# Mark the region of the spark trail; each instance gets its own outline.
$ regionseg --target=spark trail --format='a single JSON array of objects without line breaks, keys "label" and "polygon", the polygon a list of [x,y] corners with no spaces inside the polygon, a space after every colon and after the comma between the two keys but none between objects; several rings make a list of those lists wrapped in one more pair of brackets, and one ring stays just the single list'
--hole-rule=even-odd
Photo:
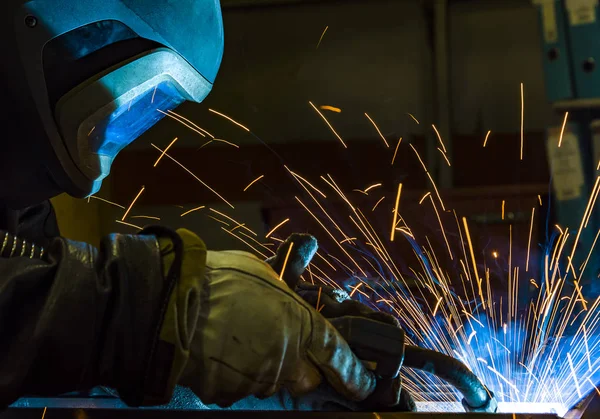
[{"label": "spark trail", "polygon": [[[402,214],[402,208],[410,208],[409,197],[404,195],[399,208],[402,184],[377,183],[366,189],[377,196],[367,197],[362,185],[356,185],[362,196],[360,203],[353,203],[351,188],[347,193],[329,174],[305,174],[294,168],[283,167],[290,175],[290,181],[301,191],[294,201],[314,224],[297,226],[320,237],[321,249],[308,268],[305,280],[326,286],[346,289],[356,299],[374,308],[396,316],[407,333],[408,343],[442,352],[461,360],[493,391],[501,404],[549,404],[566,408],[573,406],[584,395],[595,390],[600,378],[600,297],[588,301],[582,285],[600,233],[592,231],[596,239],[587,250],[577,243],[583,230],[595,228],[589,222],[600,187],[600,180],[590,195],[589,204],[578,231],[558,227],[543,247],[532,236],[534,220],[542,217],[532,208],[527,243],[514,243],[513,226],[507,229],[508,252],[483,248],[464,215],[445,206],[441,195],[416,149],[410,143],[409,155],[418,159],[430,181],[431,189],[423,196],[415,199],[413,208],[421,208],[414,216],[423,219],[426,208],[435,216],[427,232],[406,221],[410,214]],[[453,402],[462,398],[454,389],[434,376],[404,369],[404,385],[417,401]],[[261,241],[253,231],[226,214],[209,210],[234,223],[234,229],[223,228],[225,233],[235,237],[262,257],[273,253],[274,243]],[[282,242],[272,234],[277,230],[279,236],[293,231],[295,226],[290,217],[275,226],[264,239]],[[401,138],[395,148],[385,148],[387,166],[396,159]],[[346,145],[315,105],[310,104],[347,149]],[[250,129],[219,113],[214,112],[251,133]],[[527,255],[517,253],[517,244],[527,249]],[[167,152],[156,147],[161,156],[171,158]],[[420,206],[428,196],[432,206]],[[249,186],[261,178],[248,180]],[[399,257],[398,247],[405,250]],[[335,202],[335,212],[329,211]]]}]

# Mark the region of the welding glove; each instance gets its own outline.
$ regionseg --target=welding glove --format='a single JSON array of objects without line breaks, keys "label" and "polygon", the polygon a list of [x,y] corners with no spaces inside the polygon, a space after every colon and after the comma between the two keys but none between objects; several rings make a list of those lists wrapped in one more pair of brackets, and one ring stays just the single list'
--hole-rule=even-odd
[{"label": "welding glove", "polygon": [[[335,320],[344,316],[358,316],[400,327],[398,320],[389,314],[377,311],[357,301],[351,300],[349,295],[343,290],[321,285],[315,285],[302,281],[300,277],[310,263],[318,248],[318,242],[313,236],[306,234],[293,233],[278,249],[276,255],[266,260],[276,272],[281,272],[284,264],[283,279],[300,296],[313,307],[318,307],[319,312],[335,324]],[[409,393],[402,389],[401,377],[399,376],[393,379],[378,380],[376,391],[364,402],[355,406],[353,410],[376,409],[383,410],[416,411],[415,405]]]},{"label": "welding glove", "polygon": [[[249,253],[237,251],[202,252],[201,240],[185,229],[178,232],[190,249],[196,241],[196,258],[206,258],[206,269],[199,281],[193,258],[184,255],[178,287],[173,294],[169,307],[178,307],[174,310],[167,309],[167,317],[161,335],[163,340],[178,340],[184,342],[182,356],[187,362],[178,363],[184,370],[174,372],[179,384],[189,387],[205,404],[217,404],[223,407],[252,395],[262,398],[269,397],[285,387],[293,396],[313,391],[324,379],[341,395],[349,400],[360,401],[366,399],[375,390],[376,382],[374,375],[363,366],[334,327],[312,307],[289,288],[268,264]],[[170,241],[161,241],[162,253],[168,256]],[[197,317],[190,316],[185,307],[200,311]],[[180,317],[179,321],[168,321],[169,312]],[[165,270],[170,260],[165,256]]]},{"label": "welding glove", "polygon": [[315,285],[302,281],[300,277],[311,262],[318,249],[318,242],[312,235],[295,233],[288,237],[285,242],[280,245],[275,256],[266,260],[276,272],[280,272],[287,258],[286,268],[283,275],[283,279],[288,285],[292,289],[313,307],[317,307],[318,301],[320,313],[327,318],[333,318],[345,316],[358,316],[400,327],[398,320],[393,315],[374,310],[364,304],[351,299],[347,292],[343,290],[323,285]]}]

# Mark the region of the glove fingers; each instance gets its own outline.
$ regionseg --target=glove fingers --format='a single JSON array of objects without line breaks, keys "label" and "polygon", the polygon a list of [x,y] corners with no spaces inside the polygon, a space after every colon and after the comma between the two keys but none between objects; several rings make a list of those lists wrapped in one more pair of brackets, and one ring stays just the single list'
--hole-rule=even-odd
[{"label": "glove fingers", "polygon": [[399,376],[394,379],[382,379],[378,380],[375,391],[369,396],[365,402],[365,405],[374,409],[393,407],[399,405],[401,401],[402,384],[401,378]]},{"label": "glove fingers", "polygon": [[374,391],[376,384],[376,378],[353,353],[348,345],[331,324],[321,316],[314,316],[312,338],[308,353],[309,357],[332,387],[343,396],[353,401],[363,401]]},{"label": "glove fingers", "polygon": [[371,308],[357,301],[352,300],[348,300],[341,303],[340,311],[342,311],[344,316],[354,316],[365,317],[374,320],[386,323],[394,326],[399,327],[399,323],[397,319],[393,316],[389,314],[371,309]]},{"label": "glove fingers", "polygon": [[[294,233],[288,237],[284,243],[279,246],[276,256],[270,258],[265,262],[269,263],[275,272],[280,273],[283,269],[285,264],[285,270],[283,278],[286,283],[291,289],[295,289],[296,285],[299,281],[302,274],[310,263],[318,248],[317,240],[313,236],[306,234]],[[287,264],[285,261],[287,256]]]},{"label": "glove fingers", "polygon": [[328,296],[335,301],[339,303],[350,299],[349,295],[345,290],[322,285],[313,285],[306,282],[299,282],[295,290],[297,294],[304,298],[305,295],[310,295],[314,293],[315,297],[317,296],[319,292],[323,295],[327,295]]},{"label": "glove fingers", "polygon": [[309,304],[316,309],[320,311],[321,314],[327,318],[340,316],[339,311],[340,304],[336,301],[332,299],[329,295],[323,293],[319,294],[320,293],[311,291],[307,293],[300,293],[299,295]]},{"label": "glove fingers", "polygon": [[371,308],[357,301],[351,300],[346,300],[340,303],[336,298],[331,296],[332,288],[323,287],[320,296],[318,291],[319,287],[315,286],[317,290],[308,288],[303,286],[297,293],[309,304],[316,308],[318,302],[320,313],[327,318],[333,318],[345,316],[355,316],[362,317],[399,327],[399,322],[395,317],[389,314],[371,309]]}]

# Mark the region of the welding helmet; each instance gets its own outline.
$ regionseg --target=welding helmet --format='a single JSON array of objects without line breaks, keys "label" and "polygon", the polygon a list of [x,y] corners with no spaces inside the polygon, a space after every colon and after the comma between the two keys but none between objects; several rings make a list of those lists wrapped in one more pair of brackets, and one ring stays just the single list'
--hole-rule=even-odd
[{"label": "welding helmet", "polygon": [[184,101],[202,102],[211,89],[221,62],[224,42],[219,0],[4,0],[0,14],[0,55],[0,92],[3,96],[2,129],[0,133],[0,199],[11,206],[21,207],[63,192],[78,197],[85,197],[98,191],[117,154]]}]

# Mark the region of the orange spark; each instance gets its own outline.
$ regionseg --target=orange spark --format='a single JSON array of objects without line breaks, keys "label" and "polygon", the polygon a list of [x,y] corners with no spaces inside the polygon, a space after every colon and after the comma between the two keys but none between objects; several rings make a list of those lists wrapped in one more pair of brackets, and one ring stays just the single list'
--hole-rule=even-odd
[{"label": "orange spark", "polygon": [[418,124],[420,124],[416,117],[412,114],[410,113],[406,113]]},{"label": "orange spark", "polygon": [[262,175],[255,179],[246,186],[243,191],[245,192],[254,184],[259,181],[266,176]]},{"label": "orange spark", "polygon": [[432,197],[430,195],[430,199],[440,226],[441,231],[446,244],[449,255],[452,261],[454,259],[446,234],[445,229],[444,227],[440,216],[434,201]]},{"label": "orange spark", "polygon": [[590,209],[587,214],[583,216],[586,217],[584,228],[587,228],[590,218],[594,208],[595,208],[595,203],[597,199],[598,195],[600,191],[599,186],[600,188],[600,177],[598,177],[596,181],[596,183],[593,189],[592,190],[592,195],[593,197],[591,202]]},{"label": "orange spark", "polygon": [[115,220],[117,223],[128,226],[135,228],[139,230],[143,230],[143,227],[129,223],[119,220]]},{"label": "orange spark", "polygon": [[438,199],[440,202],[443,211],[447,211],[446,210],[445,206],[438,189],[434,181],[429,172],[426,173],[433,187]]},{"label": "orange spark", "polygon": [[337,113],[341,113],[341,109],[339,108],[327,105],[323,105],[319,107],[322,110],[326,110],[331,111]]},{"label": "orange spark", "polygon": [[588,376],[587,380],[594,388],[597,394],[600,395],[600,391],[591,379]]},{"label": "orange spark", "polygon": [[377,202],[372,209],[372,211],[376,211],[375,210],[380,203],[385,199],[385,195],[384,197],[380,198]]},{"label": "orange spark", "polygon": [[382,186],[382,183],[376,183],[378,184],[374,184],[368,187],[363,191],[366,193],[367,193],[371,190]]},{"label": "orange spark", "polygon": [[135,203],[139,198],[144,191],[145,190],[145,186],[142,186],[141,190],[140,191],[134,199],[127,210],[126,211],[122,219],[122,221],[124,221],[131,210]]},{"label": "orange spark", "polygon": [[254,235],[254,236],[258,236],[257,234],[247,227],[243,226],[245,225],[241,223],[229,216],[212,208],[209,208],[209,211],[213,212],[226,218],[238,225],[242,225],[240,226]]},{"label": "orange spark", "polygon": [[[233,209],[235,207],[231,204],[224,198],[213,189],[204,182],[192,172],[188,169],[182,164],[165,152],[164,151],[164,155],[170,159],[191,175],[193,177],[200,183],[208,189],[217,196],[229,206]],[[162,150],[154,144],[150,144],[159,151],[163,152],[163,150]]]},{"label": "orange spark", "polygon": [[133,216],[130,218],[137,219],[149,219],[156,220],[160,221],[161,219],[160,217],[150,216],[143,215],[139,215],[137,216]]},{"label": "orange spark", "polygon": [[89,132],[88,135],[88,137],[93,133],[96,127],[95,125]]},{"label": "orange spark", "polygon": [[526,266],[526,272],[528,272],[529,263],[530,255],[531,242],[533,229],[534,218],[535,210],[535,206],[534,208],[533,206],[532,211],[529,236],[527,253]]},{"label": "orange spark", "polygon": [[414,235],[406,228],[401,227],[397,227],[396,230],[401,232],[406,235],[414,239]]},{"label": "orange spark", "polygon": [[339,242],[339,244],[342,244],[346,242],[351,242],[357,240],[357,238],[355,237],[351,237],[344,239]]},{"label": "orange spark", "polygon": [[[581,287],[579,285],[578,281],[573,281],[576,291],[579,296],[579,301],[581,301],[585,312],[586,310],[587,312],[587,302],[584,298],[581,291]],[[569,258],[569,263],[571,263],[570,259]],[[573,273],[575,269],[573,267]]]},{"label": "orange spark", "polygon": [[154,163],[153,167],[157,167],[157,166],[162,158],[163,158],[165,153],[173,146],[178,139],[178,137],[175,137],[172,141],[167,147],[164,151],[159,157],[155,163]]},{"label": "orange spark", "polygon": [[313,103],[309,101],[309,103],[314,109],[321,117],[323,119],[330,129],[335,135],[339,140],[346,149],[347,147],[343,140],[333,127],[325,117]]},{"label": "orange spark", "polygon": [[229,226],[229,223],[228,223],[213,216],[209,215],[206,216],[214,220],[227,226]]},{"label": "orange spark", "polygon": [[47,410],[47,406],[46,408],[45,406],[43,411],[42,418],[40,419],[44,419],[45,417],[46,412]]},{"label": "orange spark", "polygon": [[543,205],[542,202],[541,195],[538,194],[538,199],[540,207],[541,206]]},{"label": "orange spark", "polygon": [[178,122],[203,137],[207,137],[206,136],[203,132],[199,130],[170,114],[159,109],[157,109],[157,111],[170,118]]},{"label": "orange spark", "polygon": [[319,309],[321,296],[322,290],[321,286],[320,288],[319,286],[318,295],[316,306],[316,309],[320,311]]},{"label": "orange spark", "polygon": [[294,242],[290,242],[290,245],[287,252],[279,278],[280,281],[284,280],[283,279],[283,277],[288,261],[290,255],[293,247]]},{"label": "orange spark", "polygon": [[523,160],[524,135],[524,87],[522,82],[520,86],[521,88],[521,125],[520,129],[521,135],[521,143],[520,156],[520,160]]},{"label": "orange spark", "polygon": [[174,115],[176,117],[182,120],[187,122],[194,127],[214,139],[216,137],[206,130],[202,128],[190,120],[175,112],[171,110],[167,110],[168,114]]},{"label": "orange spark", "polygon": [[[338,244],[340,248],[349,259],[351,260],[362,275],[366,276],[366,273],[344,248],[344,247],[339,244],[333,235],[325,226],[315,214],[295,195],[295,198],[302,206],[313,218],[323,229],[331,238],[333,240]],[[334,256],[329,255],[332,257]]]},{"label": "orange spark", "polygon": [[491,129],[490,131],[488,131],[485,137],[484,143],[483,146],[485,148],[487,144],[489,137],[491,133]]},{"label": "orange spark", "polygon": [[[243,236],[248,238],[263,248],[268,251],[273,255],[277,254],[273,250],[266,246],[273,246],[276,244],[272,243],[264,243],[264,244],[260,242],[250,235],[246,233],[243,231],[239,231],[239,234],[243,235]],[[237,226],[230,231],[232,232],[239,228],[243,228],[246,226],[243,224]]]},{"label": "orange spark", "polygon": [[409,144],[409,145],[413,150],[426,173],[427,172],[428,172],[427,168],[420,156],[420,155],[416,149],[412,144]]},{"label": "orange spark", "polygon": [[355,293],[363,284],[362,282],[360,283],[354,287],[352,291],[349,295],[351,298]]},{"label": "orange spark", "polygon": [[442,199],[436,184],[435,183],[432,177],[428,171],[426,166],[421,158],[421,157],[415,147],[411,144],[409,144],[411,148],[412,148],[423,168],[428,177],[441,204],[443,212],[444,211],[446,211],[445,205]]},{"label": "orange spark", "polygon": [[[580,227],[577,232],[576,238],[572,248],[570,258],[573,259],[576,250],[579,243],[579,239],[582,231],[584,229],[584,225],[588,216],[588,212],[591,216],[592,206],[595,201],[597,197],[596,189],[598,188],[600,180],[600,175],[596,180],[592,193],[590,197],[581,222]],[[569,271],[570,266],[567,266],[567,274]]]},{"label": "orange spark", "polygon": [[451,164],[447,156],[442,149],[438,147],[437,150],[440,151],[440,152],[446,161],[449,167],[450,165],[451,167]]},{"label": "orange spark", "polygon": [[335,271],[337,271],[337,270],[334,265],[325,258],[318,252],[316,252],[316,255],[319,257]]},{"label": "orange spark", "polygon": [[443,150],[444,155],[447,151],[441,136],[438,130],[434,124],[432,124],[432,126],[441,145]]},{"label": "orange spark", "polygon": [[472,264],[474,274],[479,286],[479,291],[482,303],[485,308],[485,306],[481,285],[481,280],[479,279],[473,246],[468,225],[466,217],[462,217],[464,228],[468,243]]},{"label": "orange spark", "polygon": [[89,197],[92,199],[100,200],[101,201],[109,204],[120,208],[124,210],[127,209],[123,206],[118,204],[103,198],[98,197],[94,196]]},{"label": "orange spark", "polygon": [[[221,142],[232,146],[239,149],[240,147],[240,146],[234,143],[221,139],[213,138],[209,143],[213,141],[217,142]],[[207,145],[206,143],[205,145]]]},{"label": "orange spark", "polygon": [[390,240],[391,241],[393,242],[394,240],[396,228],[396,222],[398,214],[398,209],[402,188],[402,183],[400,183],[398,187],[397,195],[396,198],[392,224]]},{"label": "orange spark", "polygon": [[423,204],[422,203],[427,197],[431,195],[431,192],[427,192],[421,199],[419,202],[419,204]]},{"label": "orange spark", "polygon": [[498,253],[497,251],[493,251],[492,254],[495,259],[499,258],[498,257]]},{"label": "orange spark", "polygon": [[599,229],[597,234],[591,247],[587,257],[580,271],[580,276],[582,275],[592,254],[594,249],[596,245],[596,243],[600,235],[600,229]]},{"label": "orange spark", "polygon": [[[233,232],[245,226],[245,224],[239,224],[237,225],[230,230],[230,232]],[[242,233],[244,232],[239,232]]]},{"label": "orange spark", "polygon": [[[236,238],[245,244],[257,253],[263,257],[263,259],[267,259],[267,256],[261,252],[249,243],[240,237],[231,232],[225,228],[223,227],[221,227],[222,230],[226,232],[232,236]],[[219,221],[221,220],[216,220]]]},{"label": "orange spark", "polygon": [[568,116],[568,112],[566,112],[565,115],[561,129],[561,132],[559,138],[558,146],[559,148],[561,147],[563,138],[564,132],[566,125]]},{"label": "orange spark", "polygon": [[181,217],[183,217],[191,213],[202,209],[206,207],[204,206],[199,206],[199,207],[192,209],[181,214]]},{"label": "orange spark", "polygon": [[286,166],[284,166],[293,176],[303,181],[307,184],[315,191],[321,195],[322,197],[326,199],[327,197],[324,193],[317,188],[306,179],[296,173],[292,171]]},{"label": "orange spark", "polygon": [[326,26],[321,35],[317,45],[316,48],[317,49],[318,49],[322,41],[324,36],[328,29],[328,26]]},{"label": "orange spark", "polygon": [[377,125],[370,116],[366,113],[365,114],[365,115],[369,120],[375,128],[382,139],[387,148],[389,148],[389,145],[387,141],[381,132],[378,126]]},{"label": "orange spark", "polygon": [[288,218],[278,224],[272,230],[267,233],[265,237],[268,238],[278,229],[285,224],[291,220]]},{"label": "orange spark", "polygon": [[208,109],[209,111],[218,115],[228,120],[234,124],[248,132],[250,132],[250,129],[249,129],[240,123],[234,120],[230,117],[226,115],[216,111],[212,109]]},{"label": "orange spark", "polygon": [[501,217],[503,221],[505,218],[505,200],[503,200],[502,203],[502,210],[501,215],[502,213]]},{"label": "orange spark", "polygon": [[199,150],[213,143],[213,140],[212,139],[208,141],[204,144],[197,149]]},{"label": "orange spark", "polygon": [[394,164],[397,154],[399,147],[402,141],[402,137],[400,137],[398,141],[397,145],[394,152],[393,158],[391,164],[392,165]]},{"label": "orange spark", "polygon": [[442,301],[442,297],[440,297],[437,302],[433,311],[433,315],[435,318],[435,316],[440,305]]}]

